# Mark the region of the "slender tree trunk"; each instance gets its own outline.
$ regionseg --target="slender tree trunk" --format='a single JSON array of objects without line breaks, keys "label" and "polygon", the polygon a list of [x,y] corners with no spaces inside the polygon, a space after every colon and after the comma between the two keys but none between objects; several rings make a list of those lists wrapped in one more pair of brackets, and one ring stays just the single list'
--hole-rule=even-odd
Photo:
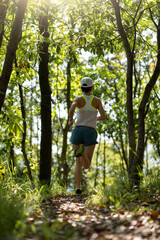
[{"label": "slender tree trunk", "polygon": [[63,186],[67,186],[68,180],[69,167],[67,161],[66,157],[67,149],[67,141],[69,128],[67,125],[63,130],[63,143],[61,157],[61,168],[63,169],[62,172],[63,176],[62,174],[62,180],[61,185]]},{"label": "slender tree trunk", "polygon": [[[117,117],[119,124],[120,141],[121,145],[120,143],[121,146],[118,148],[121,148],[122,152],[123,153],[119,155],[123,157],[121,157],[122,159],[122,167],[123,165],[123,160],[124,160],[127,170],[128,173],[129,171],[129,166],[127,156],[126,154],[124,141],[123,136],[123,129],[122,129],[123,127],[121,121],[121,117],[118,113]],[[116,100],[117,106],[119,103],[118,92],[116,82],[114,81],[115,88]]]},{"label": "slender tree trunk", "polygon": [[41,137],[40,158],[40,173],[39,178],[42,184],[50,184],[51,176],[51,165],[52,139],[51,118],[51,91],[48,76],[48,68],[49,56],[48,49],[49,45],[48,40],[47,42],[49,36],[48,29],[48,12],[49,2],[48,0],[44,0],[44,7],[41,7],[41,14],[39,22],[40,33],[43,37],[43,39],[40,45],[39,58],[40,56],[39,71],[39,79],[41,94]]},{"label": "slender tree trunk", "polygon": [[[135,37],[132,52],[126,35],[123,27],[121,18],[120,13],[120,9],[119,2],[115,0],[111,0],[112,3],[115,10],[116,17],[117,21],[118,30],[121,36],[126,53],[127,59],[127,107],[128,125],[129,145],[130,149],[129,160],[129,174],[132,184],[139,185],[140,181],[140,176],[139,172],[142,172],[143,168],[144,155],[145,143],[145,117],[147,113],[146,107],[152,90],[159,76],[160,72],[160,19],[157,26],[154,20],[152,13],[150,8],[151,18],[157,29],[157,40],[158,50],[157,63],[153,74],[150,80],[146,86],[141,102],[139,107],[138,130],[138,144],[136,150],[135,133],[135,127],[133,115],[133,104],[132,100],[133,92],[132,90],[133,86],[132,82],[133,72],[134,50],[135,45],[136,41],[136,28],[135,31]],[[137,14],[142,1],[140,0],[136,13]],[[134,24],[133,23],[135,29],[135,22]],[[143,12],[142,10],[140,16]]]},{"label": "slender tree trunk", "polygon": [[[27,128],[26,119],[26,115],[24,99],[22,85],[20,84],[18,84],[19,88],[20,99],[21,105],[21,113],[23,120],[23,135],[21,144],[22,150],[23,155],[25,164],[27,168],[27,170],[28,176],[31,182],[33,182],[33,179],[30,166],[29,163],[29,162],[26,151],[26,136]],[[15,65],[18,70],[17,60],[15,57]],[[17,78],[19,78],[19,73],[20,72],[16,71]]]},{"label": "slender tree trunk", "polygon": [[122,23],[120,12],[120,8],[119,3],[115,0],[111,0],[113,6],[115,11],[117,22],[118,30],[121,36],[126,54],[127,58],[127,78],[126,82],[127,86],[127,112],[128,128],[129,148],[129,175],[131,172],[131,170],[135,155],[136,149],[136,143],[135,130],[135,126],[133,112],[133,72],[134,48],[131,52],[131,48],[129,43],[124,29]]},{"label": "slender tree trunk", "polygon": [[1,0],[0,5],[0,24],[1,28],[0,33],[0,47],[1,49],[4,33],[4,23],[5,19],[8,6],[9,0]]},{"label": "slender tree trunk", "polygon": [[128,129],[129,147],[129,166],[128,170],[130,175],[131,170],[135,155],[136,149],[136,143],[135,130],[135,126],[133,112],[133,98],[132,100],[133,92],[133,85],[132,81],[133,73],[133,54],[132,57],[127,59],[127,111]]},{"label": "slender tree trunk", "polygon": [[[29,124],[30,134],[29,138],[30,152],[30,157],[32,160],[33,154],[33,145],[32,147],[33,143],[32,141],[33,137],[33,113],[32,104],[30,107],[30,111]],[[30,102],[33,103],[33,91],[32,80],[31,83],[31,97],[30,95],[31,99],[30,97]]]},{"label": "slender tree trunk", "polygon": [[[10,131],[9,133],[10,143],[9,159],[9,168],[11,172],[13,172],[15,165],[15,161],[14,146],[14,141],[12,141],[13,135],[14,134]],[[11,99],[13,96],[13,88],[11,88]],[[13,100],[11,100],[10,107],[14,106],[13,105]],[[9,121],[9,116],[8,119]]]},{"label": "slender tree trunk", "polygon": [[[63,141],[61,157],[61,166],[59,166],[63,169],[62,174],[63,174],[62,179],[62,183],[60,183],[64,186],[67,186],[68,180],[69,167],[67,161],[66,157],[67,149],[67,143],[69,127],[68,122],[68,118],[64,129],[63,130]],[[69,112],[70,104],[70,98],[71,82],[71,62],[69,59],[67,66],[67,90],[66,95],[67,105],[67,109]]]},{"label": "slender tree trunk", "polygon": [[105,184],[106,180],[106,145],[105,136],[105,132],[104,135],[104,142],[103,146],[104,144],[103,155],[103,186],[105,189],[106,182]]},{"label": "slender tree trunk", "polygon": [[94,186],[95,188],[97,185],[97,181],[99,172],[98,165],[98,160],[100,155],[100,151],[101,139],[101,134],[100,137],[97,151],[96,158],[96,166],[95,173]]},{"label": "slender tree trunk", "polygon": [[[9,167],[11,172],[13,172],[13,170],[15,166],[15,160],[14,147],[14,143],[12,142],[10,146],[10,152]],[[12,135],[13,135],[10,131],[9,135],[12,139]]]},{"label": "slender tree trunk", "polygon": [[21,145],[22,143],[22,151],[26,167],[27,167],[27,170],[28,176],[31,182],[33,182],[33,179],[30,166],[29,163],[29,162],[26,151],[26,132],[27,128],[26,119],[26,113],[24,103],[23,90],[21,85],[19,84],[18,84],[19,86],[19,90],[21,102],[21,110],[23,121],[23,135]]},{"label": "slender tree trunk", "polygon": [[27,5],[28,0],[19,0],[18,7],[16,15],[11,32],[10,37],[9,43],[8,43],[6,55],[3,68],[1,77],[0,78],[0,112],[5,98],[7,88],[12,70],[13,63],[18,45],[19,41],[21,37],[22,26],[22,22],[24,17],[24,15]]},{"label": "slender tree trunk", "polygon": [[160,18],[157,27],[157,40],[158,50],[157,61],[155,69],[153,74],[150,80],[146,86],[141,102],[139,108],[138,130],[138,140],[137,153],[135,157],[134,163],[132,167],[132,173],[131,171],[132,177],[135,181],[135,184],[139,184],[140,178],[139,174],[137,173],[140,171],[142,171],[143,167],[144,156],[145,142],[145,117],[147,113],[148,109],[146,109],[147,103],[148,103],[151,92],[155,85],[157,81],[160,74]]}]

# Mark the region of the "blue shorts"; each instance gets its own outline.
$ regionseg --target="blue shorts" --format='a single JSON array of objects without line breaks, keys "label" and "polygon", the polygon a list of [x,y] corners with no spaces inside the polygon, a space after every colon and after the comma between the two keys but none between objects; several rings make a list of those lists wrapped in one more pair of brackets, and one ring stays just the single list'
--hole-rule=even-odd
[{"label": "blue shorts", "polygon": [[84,144],[85,146],[89,146],[94,145],[98,143],[97,140],[97,133],[95,129],[90,127],[86,127],[76,126],[73,130],[72,132],[71,139],[70,139],[72,144],[78,145],[80,144]]}]

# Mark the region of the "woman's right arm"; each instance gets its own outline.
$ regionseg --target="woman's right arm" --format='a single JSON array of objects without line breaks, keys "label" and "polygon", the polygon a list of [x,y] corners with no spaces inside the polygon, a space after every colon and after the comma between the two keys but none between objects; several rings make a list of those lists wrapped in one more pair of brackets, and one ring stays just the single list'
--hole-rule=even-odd
[{"label": "woman's right arm", "polygon": [[68,123],[69,125],[73,125],[73,118],[74,112],[76,108],[78,105],[78,103],[77,98],[75,98],[69,110],[69,122]]}]

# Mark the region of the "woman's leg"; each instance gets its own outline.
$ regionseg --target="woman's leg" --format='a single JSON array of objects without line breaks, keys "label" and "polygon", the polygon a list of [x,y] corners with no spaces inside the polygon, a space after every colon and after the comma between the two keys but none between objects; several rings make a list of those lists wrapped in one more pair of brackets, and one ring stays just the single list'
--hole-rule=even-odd
[{"label": "woman's leg", "polygon": [[[90,166],[94,151],[95,147],[95,145],[90,145],[92,146],[85,146],[84,154],[80,157],[81,159],[82,164],[85,169],[88,169]],[[78,145],[74,145],[73,143],[73,147],[74,151],[78,148]]]},{"label": "woman's leg", "polygon": [[95,145],[90,145],[92,146],[85,146],[85,150],[83,156],[81,156],[81,161],[84,168],[87,169],[90,167],[92,158],[93,156],[94,151],[95,147]]},{"label": "woman's leg", "polygon": [[81,188],[81,184],[82,174],[82,165],[80,157],[76,157],[76,161],[75,172],[75,176],[76,188]]},{"label": "woman's leg", "polygon": [[[90,145],[92,146],[85,146],[85,150],[83,156],[79,157],[76,157],[75,175],[76,187],[77,188],[81,188],[81,184],[82,172],[82,166],[86,169],[88,169],[90,166],[94,151],[95,147],[95,145]],[[78,148],[78,145],[74,145],[73,143],[73,147],[74,151]]]},{"label": "woman's leg", "polygon": [[[81,157],[76,157],[76,163],[75,170],[75,174],[76,188],[81,188],[81,184],[82,172],[82,168]],[[78,145],[74,145],[73,143],[73,147],[74,151],[78,148]]]}]

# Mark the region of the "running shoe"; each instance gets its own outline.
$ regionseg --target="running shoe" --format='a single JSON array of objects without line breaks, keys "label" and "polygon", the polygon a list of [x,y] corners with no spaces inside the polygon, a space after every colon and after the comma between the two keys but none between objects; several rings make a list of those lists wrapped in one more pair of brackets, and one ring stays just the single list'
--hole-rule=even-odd
[{"label": "running shoe", "polygon": [[82,193],[82,190],[79,188],[76,189],[76,194],[79,195],[83,194]]},{"label": "running shoe", "polygon": [[78,157],[82,156],[84,153],[84,145],[82,144],[81,143],[75,151],[75,156]]}]

